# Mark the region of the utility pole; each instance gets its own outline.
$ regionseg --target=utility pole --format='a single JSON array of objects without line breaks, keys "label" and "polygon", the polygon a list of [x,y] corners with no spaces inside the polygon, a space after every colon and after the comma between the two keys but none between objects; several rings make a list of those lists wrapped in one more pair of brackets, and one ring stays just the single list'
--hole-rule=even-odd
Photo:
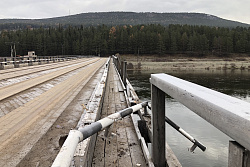
[{"label": "utility pole", "polygon": [[16,61],[16,43],[14,42],[5,42],[5,44],[7,44],[11,46],[11,58],[13,58],[14,56],[15,60],[13,61]]},{"label": "utility pole", "polygon": [[11,44],[11,58],[13,58],[13,49]]}]

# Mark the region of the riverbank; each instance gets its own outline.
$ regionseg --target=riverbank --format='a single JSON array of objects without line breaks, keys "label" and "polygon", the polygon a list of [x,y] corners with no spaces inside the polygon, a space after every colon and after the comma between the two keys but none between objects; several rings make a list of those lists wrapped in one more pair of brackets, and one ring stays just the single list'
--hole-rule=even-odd
[{"label": "riverbank", "polygon": [[122,59],[127,61],[128,66],[127,67],[128,69],[133,70],[147,70],[168,69],[192,70],[199,69],[204,69],[208,70],[212,69],[223,70],[229,69],[230,70],[250,70],[250,57],[246,56],[242,56],[238,57],[235,56],[223,58],[217,57],[204,57],[200,58],[194,57],[189,57],[181,55],[174,55],[176,56],[171,55],[162,57],[153,55],[151,56],[143,56],[125,55],[121,55]]}]

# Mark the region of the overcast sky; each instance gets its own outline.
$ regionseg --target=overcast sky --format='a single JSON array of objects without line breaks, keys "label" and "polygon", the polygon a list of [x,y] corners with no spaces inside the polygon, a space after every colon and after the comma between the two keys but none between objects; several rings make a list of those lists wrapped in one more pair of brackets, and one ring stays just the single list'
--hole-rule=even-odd
[{"label": "overcast sky", "polygon": [[217,16],[223,18],[242,22],[250,24],[250,0],[0,0],[0,18],[46,18],[64,16],[71,14],[71,15],[80,13],[95,12],[123,11],[144,12],[194,12],[205,13]]}]

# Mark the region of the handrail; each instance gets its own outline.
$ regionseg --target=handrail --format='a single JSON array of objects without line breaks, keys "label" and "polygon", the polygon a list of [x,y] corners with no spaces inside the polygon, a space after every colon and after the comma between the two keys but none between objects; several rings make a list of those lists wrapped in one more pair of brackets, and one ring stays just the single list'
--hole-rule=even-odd
[{"label": "handrail", "polygon": [[165,121],[180,133],[193,143],[195,144],[190,148],[190,152],[194,152],[194,151],[197,146],[203,151],[207,150],[206,149],[206,147],[204,145],[194,138],[184,130],[171,120],[167,117],[165,115]]},{"label": "handrail", "polygon": [[[54,62],[59,61],[63,61],[72,60],[85,57],[87,56],[66,57],[56,56],[43,56],[41,57],[0,57],[0,70],[4,70],[6,67],[6,69],[11,68],[17,68],[21,66],[19,65],[23,66],[23,64],[28,64],[26,65],[32,66],[34,62],[35,63],[41,64],[43,62],[49,63],[50,61],[54,63]],[[88,55],[87,57],[89,57]],[[11,67],[8,67],[9,66]]]},{"label": "handrail", "polygon": [[[194,152],[194,151],[197,146],[203,151],[207,150],[206,149],[206,146],[205,146],[197,140],[194,138],[183,129],[174,122],[169,118],[166,115],[165,118],[165,122],[166,122],[180,133],[189,140],[193,143],[195,144],[190,148],[190,152]],[[151,107],[150,102],[147,107],[151,110]]]},{"label": "handrail", "polygon": [[127,75],[127,62],[125,61],[121,61],[120,56],[119,58],[119,54],[118,56],[112,55],[113,60],[115,67],[115,68],[119,75],[118,75],[122,83],[123,83],[124,88],[125,90],[127,86],[125,85],[127,85],[126,81]]},{"label": "handrail", "polygon": [[201,86],[166,74],[151,74],[151,83],[160,89],[180,102],[214,126],[235,140],[245,147],[250,150],[250,110],[250,103],[241,100],[224,94]]},{"label": "handrail", "polygon": [[147,106],[148,102],[145,102],[138,104],[115,113],[108,116],[89,125],[87,125],[83,127],[79,127],[78,130],[71,130],[59,153],[56,158],[53,164],[52,163],[52,167],[69,167],[72,159],[74,155],[74,153],[78,143],[86,139],[96,133],[111,125],[115,122],[129,115],[134,112],[135,112],[144,107]]},{"label": "handrail", "polygon": [[[165,74],[151,74],[152,93],[152,112],[154,118],[154,112],[160,110],[165,114],[164,109],[157,108],[158,103],[164,105],[165,101],[165,93],[169,95],[181,103],[204,119],[208,122],[227,135],[233,139],[241,145],[250,151],[250,110],[250,103],[241,100],[227,95],[204,87],[169,75]],[[155,115],[155,119],[161,119],[162,115]],[[165,133],[163,129],[161,133]],[[157,157],[153,157],[153,159],[157,159]]]}]

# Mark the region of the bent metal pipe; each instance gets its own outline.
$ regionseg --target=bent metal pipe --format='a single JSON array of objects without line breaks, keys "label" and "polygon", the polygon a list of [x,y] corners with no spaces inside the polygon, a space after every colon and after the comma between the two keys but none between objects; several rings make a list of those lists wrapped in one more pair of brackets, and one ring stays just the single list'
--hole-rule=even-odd
[{"label": "bent metal pipe", "polygon": [[111,125],[115,122],[129,115],[134,112],[135,112],[148,105],[148,102],[144,102],[139,104],[138,104],[120,111],[110,115],[104,118],[84,127],[79,127],[78,130],[72,130],[70,131],[68,136],[61,149],[54,162],[51,167],[69,167],[72,159],[74,155],[74,153],[78,143],[86,139],[94,134]]}]

